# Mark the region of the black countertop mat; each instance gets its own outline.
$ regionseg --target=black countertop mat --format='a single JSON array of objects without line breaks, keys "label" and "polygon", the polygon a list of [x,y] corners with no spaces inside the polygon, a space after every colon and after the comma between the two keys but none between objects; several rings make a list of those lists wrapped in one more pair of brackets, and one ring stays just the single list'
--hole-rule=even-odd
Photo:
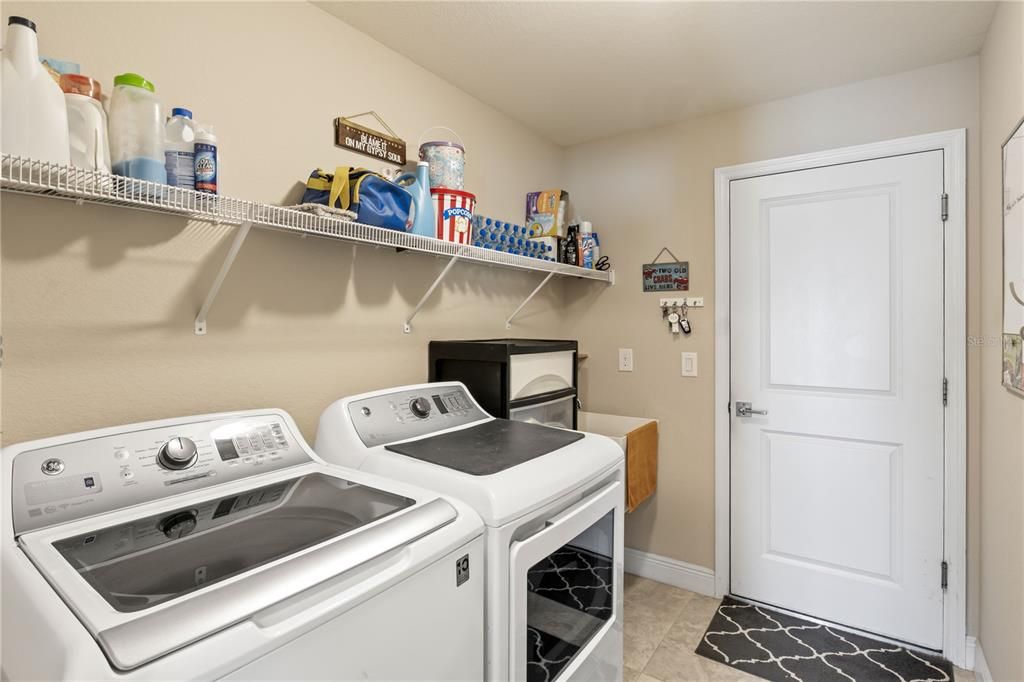
[{"label": "black countertop mat", "polygon": [[387,450],[473,475],[491,475],[552,452],[584,438],[582,433],[522,422],[499,419],[495,419],[480,425],[417,440],[385,446]]}]

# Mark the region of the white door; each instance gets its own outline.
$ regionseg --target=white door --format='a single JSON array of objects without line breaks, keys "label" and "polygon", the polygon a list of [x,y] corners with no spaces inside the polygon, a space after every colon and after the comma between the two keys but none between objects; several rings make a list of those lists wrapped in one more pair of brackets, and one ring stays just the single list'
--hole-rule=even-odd
[{"label": "white door", "polygon": [[[731,593],[741,596],[934,649],[942,649],[943,619],[943,319],[943,153],[933,151],[744,179],[731,182]],[[767,414],[739,415],[740,400]]]}]

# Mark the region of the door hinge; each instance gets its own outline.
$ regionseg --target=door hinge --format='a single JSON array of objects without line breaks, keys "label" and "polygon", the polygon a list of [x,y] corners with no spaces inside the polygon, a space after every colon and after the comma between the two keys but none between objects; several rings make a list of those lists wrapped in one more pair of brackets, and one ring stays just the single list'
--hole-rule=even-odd
[{"label": "door hinge", "polygon": [[941,564],[941,588],[944,590],[948,588],[948,570],[949,566],[947,561],[943,561]]},{"label": "door hinge", "polygon": [[942,397],[943,407],[948,406],[949,384],[948,378],[943,378],[942,389]]},{"label": "door hinge", "polygon": [[949,210],[948,211],[949,199],[948,194],[945,193],[941,195],[941,220],[944,222],[948,220]]}]

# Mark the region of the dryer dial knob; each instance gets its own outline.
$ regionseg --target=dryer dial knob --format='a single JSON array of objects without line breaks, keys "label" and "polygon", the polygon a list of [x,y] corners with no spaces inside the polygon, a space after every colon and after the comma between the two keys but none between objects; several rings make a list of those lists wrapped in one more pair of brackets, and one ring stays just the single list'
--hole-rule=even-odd
[{"label": "dryer dial knob", "polygon": [[197,518],[195,512],[187,511],[173,514],[162,520],[159,524],[160,531],[168,538],[177,539],[185,536],[191,533],[195,528],[197,524]]},{"label": "dryer dial knob", "polygon": [[431,409],[431,403],[426,397],[418,397],[409,402],[410,411],[417,417],[422,419],[429,416]]},{"label": "dryer dial knob", "polygon": [[193,465],[197,458],[197,448],[195,442],[186,437],[177,437],[169,440],[162,446],[158,454],[158,463],[165,468],[175,470],[185,469]]}]

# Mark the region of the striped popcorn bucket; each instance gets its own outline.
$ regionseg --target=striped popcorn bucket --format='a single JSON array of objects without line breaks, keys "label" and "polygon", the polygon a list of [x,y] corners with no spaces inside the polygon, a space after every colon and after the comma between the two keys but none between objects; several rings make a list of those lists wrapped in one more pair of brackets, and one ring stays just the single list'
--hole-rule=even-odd
[{"label": "striped popcorn bucket", "polygon": [[442,240],[465,244],[469,244],[471,240],[472,230],[471,224],[476,200],[475,195],[464,191],[445,188],[431,188],[431,192],[434,208],[436,224],[436,237]]}]

